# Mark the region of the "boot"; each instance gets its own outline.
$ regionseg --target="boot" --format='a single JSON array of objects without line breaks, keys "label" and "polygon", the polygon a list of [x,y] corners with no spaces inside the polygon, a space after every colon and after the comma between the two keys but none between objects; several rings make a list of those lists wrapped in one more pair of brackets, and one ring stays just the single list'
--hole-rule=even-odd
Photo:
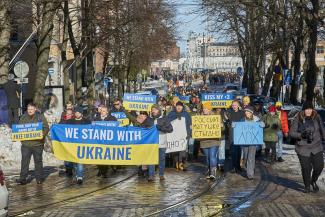
[{"label": "boot", "polygon": [[179,170],[179,162],[176,162],[176,170]]},{"label": "boot", "polygon": [[217,177],[217,168],[216,167],[212,167],[211,169],[210,167],[210,172],[211,170],[210,175],[210,179],[211,179],[215,180]]}]

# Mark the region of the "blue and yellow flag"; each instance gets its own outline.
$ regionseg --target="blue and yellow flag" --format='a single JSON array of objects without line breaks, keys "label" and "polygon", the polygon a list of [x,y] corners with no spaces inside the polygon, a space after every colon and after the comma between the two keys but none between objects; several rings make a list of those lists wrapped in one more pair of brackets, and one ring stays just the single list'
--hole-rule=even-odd
[{"label": "blue and yellow flag", "polygon": [[157,128],[155,127],[148,129],[133,127],[112,127],[93,125],[68,125],[54,124],[51,129],[51,136],[53,147],[55,157],[61,160],[85,164],[108,165],[149,165],[158,164],[159,136]]},{"label": "blue and yellow flag", "polygon": [[119,125],[120,126],[126,126],[130,124],[130,122],[128,118],[127,118],[125,113],[123,112],[114,112],[110,114],[115,117],[116,117],[117,121],[118,119]]},{"label": "blue and yellow flag", "polygon": [[20,124],[16,124],[12,125],[12,140],[15,141],[20,141],[35,140],[39,140],[43,138],[43,123],[41,122],[37,122],[39,123],[32,123]]},{"label": "blue and yellow flag", "polygon": [[232,102],[234,99],[234,98],[233,94],[225,93],[210,93],[206,94],[202,94],[201,97],[201,101],[202,103],[206,102],[210,102],[213,109],[214,108],[227,108],[231,107]]},{"label": "blue and yellow flag", "polygon": [[156,102],[156,96],[154,95],[149,95],[135,94],[131,94],[125,93],[123,99],[123,105],[126,110],[146,111],[150,112],[151,110],[152,104],[153,106]]}]

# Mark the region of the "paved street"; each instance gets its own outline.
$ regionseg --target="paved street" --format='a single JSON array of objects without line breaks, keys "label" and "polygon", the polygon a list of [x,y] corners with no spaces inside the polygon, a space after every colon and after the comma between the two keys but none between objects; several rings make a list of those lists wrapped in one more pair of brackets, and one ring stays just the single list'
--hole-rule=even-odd
[{"label": "paved street", "polygon": [[139,178],[136,173],[136,168],[122,169],[115,173],[110,173],[109,178],[105,179],[96,177],[95,167],[87,167],[86,179],[83,185],[79,186],[70,179],[58,174],[58,170],[54,168],[47,171],[51,174],[43,185],[36,185],[35,181],[25,186],[17,186],[10,181],[11,192],[9,212],[11,216],[71,216],[108,216],[112,217],[125,216],[324,216],[325,212],[323,191],[316,194],[302,194],[303,185],[300,176],[281,170],[279,165],[271,166],[262,161],[257,163],[255,181],[250,181],[241,175],[226,173],[225,175],[221,174],[215,182],[207,180],[202,173],[205,169],[201,163],[192,163],[187,172],[181,172],[171,168],[166,171],[166,181],[159,181],[158,176],[154,183],[148,183],[146,179]]}]

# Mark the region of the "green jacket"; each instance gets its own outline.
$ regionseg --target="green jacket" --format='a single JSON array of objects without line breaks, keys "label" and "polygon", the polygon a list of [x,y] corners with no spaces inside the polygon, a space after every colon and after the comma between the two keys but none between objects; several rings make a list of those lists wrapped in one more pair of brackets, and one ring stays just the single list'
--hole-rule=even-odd
[{"label": "green jacket", "polygon": [[267,142],[277,142],[278,140],[277,132],[280,130],[281,130],[281,123],[277,115],[272,116],[271,114],[265,114],[262,119],[265,125],[264,132],[264,141]]},{"label": "green jacket", "polygon": [[30,116],[27,114],[25,114],[20,118],[19,123],[20,124],[34,123],[41,122],[43,123],[43,139],[41,140],[36,140],[22,141],[22,145],[29,146],[29,147],[42,146],[44,145],[45,136],[48,134],[49,130],[49,126],[47,121],[44,116],[44,115],[36,113],[35,114],[34,116]]}]

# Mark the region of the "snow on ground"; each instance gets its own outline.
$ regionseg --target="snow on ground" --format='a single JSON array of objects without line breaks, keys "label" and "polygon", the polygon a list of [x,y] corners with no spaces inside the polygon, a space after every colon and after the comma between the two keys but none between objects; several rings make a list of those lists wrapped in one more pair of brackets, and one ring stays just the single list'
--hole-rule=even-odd
[{"label": "snow on ground", "polygon": [[[1,167],[5,173],[16,173],[20,171],[21,159],[21,143],[19,142],[13,142],[11,139],[11,129],[8,127],[4,125],[0,125],[0,163]],[[53,154],[44,151],[43,154],[43,160],[44,166],[58,166],[63,164],[62,161],[57,160],[54,156]],[[30,169],[34,169],[34,163],[32,158],[30,166]]]},{"label": "snow on ground", "polygon": [[[275,169],[282,171],[286,171],[293,175],[298,175],[302,178],[298,181],[303,185],[303,182],[301,173],[301,169],[300,165],[299,160],[295,151],[295,146],[293,145],[284,145],[283,155],[283,159],[286,161],[282,163],[277,163],[272,166]],[[317,183],[322,190],[325,191],[325,168],[319,178]]]}]

